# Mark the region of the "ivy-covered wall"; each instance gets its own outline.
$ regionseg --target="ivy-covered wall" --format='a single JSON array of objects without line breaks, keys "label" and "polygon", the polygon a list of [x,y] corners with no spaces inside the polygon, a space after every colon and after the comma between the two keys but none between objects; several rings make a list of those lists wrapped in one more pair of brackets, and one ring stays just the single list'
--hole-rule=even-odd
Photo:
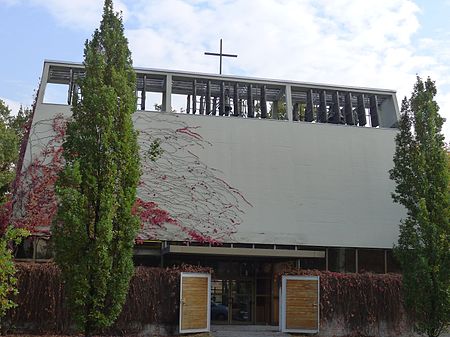
[{"label": "ivy-covered wall", "polygon": [[[347,274],[312,270],[299,270],[295,268],[284,270],[282,274],[311,275],[320,275],[320,336],[342,336],[346,335],[361,336],[384,336],[409,335],[410,330],[401,295],[401,276],[397,274],[373,274],[369,273],[357,274]],[[174,333],[178,322],[180,273],[184,271],[203,272],[211,272],[209,268],[184,265],[179,267],[167,268],[137,267],[131,282],[126,303],[120,316],[110,332],[133,333],[141,331],[150,325],[155,326],[159,325]],[[74,327],[64,302],[64,290],[59,270],[54,263],[18,263],[18,281],[19,294],[17,298],[18,307],[7,315],[11,328],[16,332],[39,333],[43,332],[56,333],[66,333],[73,332]]]},{"label": "ivy-covered wall", "polygon": [[[64,289],[60,271],[54,263],[17,263],[19,294],[16,299],[17,308],[9,312],[6,319],[9,324],[11,332],[42,333],[73,333],[75,327],[65,304],[64,295]],[[131,333],[137,332],[149,325],[159,325],[174,330],[178,323],[180,272],[210,272],[209,268],[185,265],[179,267],[167,268],[136,267],[134,275],[131,280],[127,299],[122,312],[110,332]]]},{"label": "ivy-covered wall", "polygon": [[403,305],[402,292],[402,278],[400,274],[345,273],[311,270],[299,270],[295,268],[284,269],[280,274],[297,275],[312,275],[320,277],[320,336],[401,336],[409,336],[411,332],[410,315],[407,314]]}]

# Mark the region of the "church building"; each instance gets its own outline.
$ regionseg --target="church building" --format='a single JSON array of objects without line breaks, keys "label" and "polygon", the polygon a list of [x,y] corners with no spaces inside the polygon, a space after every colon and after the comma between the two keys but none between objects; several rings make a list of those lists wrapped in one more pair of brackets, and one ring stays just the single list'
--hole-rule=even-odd
[{"label": "church building", "polygon": [[[147,203],[153,211],[142,225],[135,249],[135,265],[168,266],[185,263],[212,267],[214,271],[211,281],[211,322],[225,324],[278,324],[279,300],[277,272],[285,266],[341,272],[364,272],[385,273],[399,271],[391,249],[397,241],[400,221],[406,211],[390,199],[395,185],[389,178],[388,170],[392,168],[399,113],[395,91],[391,90],[167,70],[136,68],[137,79],[136,90],[137,109],[134,120],[141,152],[142,180],[138,190],[140,202]],[[46,150],[59,142],[55,120],[71,118],[71,95],[77,89],[77,79],[85,75],[82,64],[56,61],[45,61],[31,128],[22,166],[23,174],[36,162],[53,164]],[[41,237],[35,245],[34,258],[45,257],[45,244],[50,234],[48,224],[41,223]]]}]

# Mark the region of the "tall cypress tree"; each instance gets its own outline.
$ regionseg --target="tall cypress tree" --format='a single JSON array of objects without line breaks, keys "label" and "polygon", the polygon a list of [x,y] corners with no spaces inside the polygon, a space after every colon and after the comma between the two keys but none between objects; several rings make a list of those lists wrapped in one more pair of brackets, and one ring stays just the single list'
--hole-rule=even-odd
[{"label": "tall cypress tree", "polygon": [[111,0],[105,0],[102,20],[99,28],[94,33],[90,41],[86,41],[84,55],[85,77],[79,81],[79,94],[74,95],[72,111],[73,115],[67,126],[66,138],[63,144],[65,165],[57,183],[57,194],[59,198],[58,212],[53,225],[53,236],[55,248],[55,259],[62,271],[71,310],[76,321],[88,337],[97,330],[111,325],[119,315],[127,294],[129,281],[133,272],[132,251],[139,224],[137,217],[132,214],[140,172],[137,139],[132,122],[132,115],[136,109],[135,90],[136,79],[120,15],[114,12]]},{"label": "tall cypress tree", "polygon": [[411,98],[403,100],[401,120],[399,124],[400,130],[396,138],[396,150],[394,158],[394,167],[390,172],[390,177],[397,183],[393,199],[405,207],[408,213],[401,223],[399,241],[395,251],[403,271],[403,280],[406,303],[414,315],[417,331],[432,337],[436,337],[448,326],[450,318],[450,213],[449,171],[444,140],[441,130],[443,119],[438,113],[438,106],[434,99],[436,88],[434,82],[428,78],[425,82],[418,77]]}]

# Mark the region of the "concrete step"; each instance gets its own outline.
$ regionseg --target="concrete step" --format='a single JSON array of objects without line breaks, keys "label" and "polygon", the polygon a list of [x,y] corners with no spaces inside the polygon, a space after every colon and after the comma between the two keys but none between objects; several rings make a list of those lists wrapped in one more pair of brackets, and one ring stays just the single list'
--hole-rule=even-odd
[{"label": "concrete step", "polygon": [[216,337],[289,337],[289,334],[280,332],[278,330],[278,326],[254,325],[211,325],[211,336]]}]

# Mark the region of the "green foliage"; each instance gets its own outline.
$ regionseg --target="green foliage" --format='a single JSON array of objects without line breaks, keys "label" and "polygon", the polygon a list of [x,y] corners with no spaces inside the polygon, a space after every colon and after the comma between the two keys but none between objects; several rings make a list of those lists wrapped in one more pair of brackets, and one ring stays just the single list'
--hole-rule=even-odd
[{"label": "green foliage", "polygon": [[16,306],[12,298],[17,292],[15,275],[16,271],[13,259],[12,244],[19,244],[22,239],[30,234],[27,230],[9,227],[9,220],[11,209],[11,202],[8,197],[10,185],[15,176],[15,164],[18,158],[19,152],[19,144],[22,134],[18,132],[18,128],[22,125],[20,117],[25,119],[25,112],[22,108],[19,112],[20,116],[15,117],[11,115],[11,111],[4,101],[0,100],[0,329],[3,327],[2,320],[8,310]]},{"label": "green foliage", "polygon": [[20,108],[16,116],[11,115],[11,111],[4,101],[0,99],[0,202],[4,202],[6,193],[9,191],[9,187],[15,175],[15,164],[19,155],[19,146],[25,133],[25,126],[28,122],[31,116],[31,109],[20,107]]},{"label": "green foliage", "polygon": [[18,138],[14,130],[10,125],[14,118],[10,116],[11,111],[7,105],[0,99],[0,203],[5,202],[5,193],[9,190],[9,186],[15,175],[14,164],[18,157]]},{"label": "green foliage", "polygon": [[164,151],[161,146],[161,140],[158,138],[157,138],[150,143],[150,147],[146,154],[147,157],[153,162],[160,158],[164,152]]},{"label": "green foliage", "polygon": [[20,106],[19,110],[16,116],[12,117],[10,122],[10,126],[15,132],[17,136],[19,145],[21,144],[26,132],[26,128],[29,122],[32,115],[32,111],[30,108],[26,107]]},{"label": "green foliage", "polygon": [[396,138],[396,150],[394,158],[394,167],[390,172],[390,177],[397,183],[393,199],[405,207],[408,213],[400,225],[400,235],[398,245],[394,251],[402,267],[404,278],[404,288],[406,303],[414,315],[417,332],[436,337],[450,324],[450,212],[449,171],[447,154],[441,129],[443,120],[438,113],[438,106],[434,99],[436,92],[435,83],[428,78],[425,82],[418,77],[411,98],[402,100],[402,113],[399,125],[400,131]]},{"label": "green foliage", "polygon": [[273,112],[275,105],[277,109],[276,110],[277,115],[275,119],[282,120],[287,120],[287,111],[285,98],[283,95],[282,100],[281,100],[276,103],[272,102],[271,104],[270,102],[270,107],[268,113],[268,118],[271,119],[273,118]]},{"label": "green foliage", "polygon": [[132,214],[140,172],[137,136],[132,123],[132,115],[136,109],[135,94],[135,76],[121,17],[113,12],[112,1],[106,0],[100,28],[94,32],[92,40],[86,42],[84,63],[87,75],[80,81],[80,95],[73,98],[73,119],[68,123],[66,138],[63,145],[66,163],[57,183],[57,194],[59,198],[58,212],[53,227],[56,261],[62,271],[66,286],[70,306],[75,320],[88,336],[94,331],[111,325],[118,316],[126,297],[129,282],[134,269],[132,259],[133,247],[139,224],[137,217]]},{"label": "green foliage", "polygon": [[16,286],[17,282],[15,265],[14,265],[12,248],[11,244],[19,244],[23,238],[28,236],[29,234],[28,230],[8,227],[3,236],[0,236],[0,331],[2,331],[3,325],[2,320],[8,310],[17,306],[15,302],[13,301],[12,296],[17,295],[18,291]]},{"label": "green foliage", "polygon": [[11,111],[4,101],[0,99],[0,120],[4,123],[9,125],[10,122],[13,117],[11,115]]}]

